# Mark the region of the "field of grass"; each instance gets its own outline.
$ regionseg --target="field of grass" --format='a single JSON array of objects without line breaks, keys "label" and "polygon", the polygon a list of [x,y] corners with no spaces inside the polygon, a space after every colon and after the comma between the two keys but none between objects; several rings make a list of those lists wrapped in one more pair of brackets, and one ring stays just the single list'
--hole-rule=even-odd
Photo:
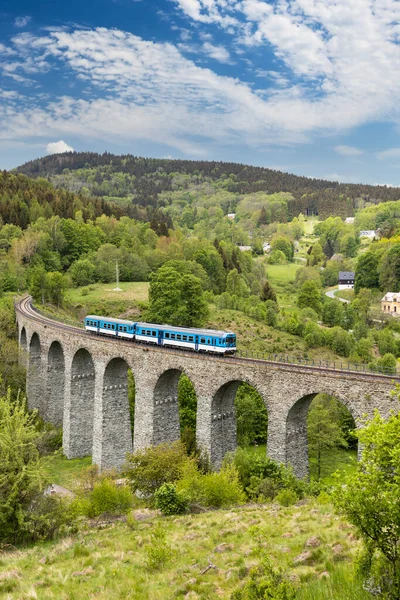
[{"label": "field of grass", "polygon": [[[120,599],[143,600],[214,600],[230,597],[231,592],[239,585],[251,567],[258,564],[264,553],[269,557],[274,565],[283,569],[299,587],[302,600],[365,600],[370,597],[363,592],[360,582],[352,580],[349,563],[357,552],[358,545],[353,528],[334,514],[331,506],[311,501],[286,508],[274,504],[245,506],[229,510],[211,511],[203,514],[164,518],[150,515],[142,509],[132,513],[131,527],[122,521],[111,522],[107,520],[92,523],[91,528],[64,539],[2,554],[0,565],[0,592],[9,600],[35,599],[48,600],[78,600],[92,598],[98,600]],[[164,554],[165,562],[152,570],[149,564],[149,557]]]},{"label": "field of grass", "polygon": [[57,453],[46,458],[45,469],[52,483],[60,485],[68,489],[73,490],[81,477],[82,471],[91,465],[92,461],[91,457],[86,457],[78,459],[68,459],[64,456],[58,453]]},{"label": "field of grass", "polygon": [[269,280],[274,287],[283,285],[294,281],[295,277],[297,271],[302,265],[294,263],[289,263],[285,265],[267,265],[267,275]]},{"label": "field of grass", "polygon": [[140,313],[139,305],[148,301],[149,282],[123,282],[119,284],[121,291],[114,291],[115,284],[94,284],[83,287],[68,289],[66,296],[66,308],[71,315],[80,321],[88,312],[94,314],[101,314],[107,316],[114,316],[137,317]]}]

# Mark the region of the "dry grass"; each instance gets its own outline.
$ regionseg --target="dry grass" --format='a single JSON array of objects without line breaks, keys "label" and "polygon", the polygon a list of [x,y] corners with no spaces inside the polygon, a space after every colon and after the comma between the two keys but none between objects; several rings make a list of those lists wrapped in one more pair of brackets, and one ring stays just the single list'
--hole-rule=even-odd
[{"label": "dry grass", "polygon": [[[132,528],[121,522],[99,524],[98,529],[84,530],[76,536],[10,554],[2,554],[0,566],[0,591],[10,600],[37,598],[41,599],[73,600],[95,598],[99,600],[120,599],[150,600],[189,599],[215,600],[219,598],[228,598],[250,567],[260,562],[260,550],[271,558],[274,564],[287,570],[292,579],[303,587],[315,581],[325,572],[334,574],[336,566],[353,558],[358,546],[353,529],[334,514],[330,505],[318,505],[314,501],[284,509],[276,505],[257,505],[203,514],[135,521],[131,518]],[[157,570],[150,571],[147,565],[149,554],[158,545],[153,534],[160,527],[164,529],[166,538],[163,545],[171,551],[171,557]],[[308,552],[304,560],[297,559],[304,552]],[[319,600],[336,596],[319,596]],[[207,570],[210,561],[215,567]],[[316,538],[317,542],[308,543],[311,538]]]}]

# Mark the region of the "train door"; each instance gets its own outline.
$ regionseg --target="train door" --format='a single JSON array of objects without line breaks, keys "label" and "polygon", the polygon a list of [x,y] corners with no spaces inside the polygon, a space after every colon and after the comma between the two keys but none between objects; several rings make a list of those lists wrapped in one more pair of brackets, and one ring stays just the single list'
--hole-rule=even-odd
[{"label": "train door", "polygon": [[162,330],[158,330],[158,345],[163,345],[163,332]]},{"label": "train door", "polygon": [[199,349],[199,338],[197,334],[195,337],[195,351],[198,351]]}]

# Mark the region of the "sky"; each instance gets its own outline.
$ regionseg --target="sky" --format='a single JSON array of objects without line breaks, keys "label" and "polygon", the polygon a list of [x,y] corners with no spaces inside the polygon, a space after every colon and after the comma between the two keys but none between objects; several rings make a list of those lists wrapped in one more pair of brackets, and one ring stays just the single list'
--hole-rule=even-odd
[{"label": "sky", "polygon": [[232,161],[272,168],[307,176],[353,183],[400,185],[400,0],[70,0],[66,3],[52,0],[2,0],[0,11],[0,169],[10,169],[35,158],[67,150],[105,152],[167,158]]}]

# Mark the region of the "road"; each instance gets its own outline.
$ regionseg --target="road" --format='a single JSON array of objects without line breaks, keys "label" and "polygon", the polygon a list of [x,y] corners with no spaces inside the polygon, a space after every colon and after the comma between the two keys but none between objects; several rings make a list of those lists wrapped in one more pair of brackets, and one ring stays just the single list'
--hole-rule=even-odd
[{"label": "road", "polygon": [[335,296],[335,292],[338,290],[336,289],[325,292],[326,296],[332,299],[336,299],[343,303],[347,304],[351,302],[350,301],[346,299],[339,297]]}]

